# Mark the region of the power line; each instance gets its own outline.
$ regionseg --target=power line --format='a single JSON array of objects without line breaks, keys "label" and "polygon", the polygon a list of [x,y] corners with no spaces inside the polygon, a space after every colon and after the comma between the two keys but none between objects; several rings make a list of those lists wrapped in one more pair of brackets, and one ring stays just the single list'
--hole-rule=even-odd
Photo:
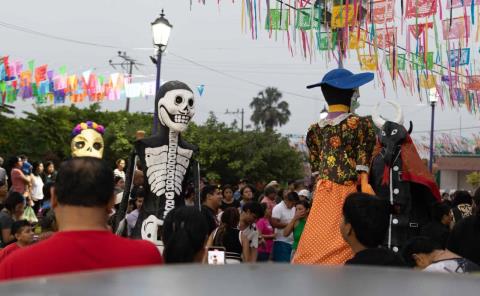
[{"label": "power line", "polygon": [[[79,44],[90,46],[100,47],[105,48],[115,48],[117,49],[121,47],[105,44],[97,43],[62,37],[37,31],[24,27],[0,21],[0,26],[10,29],[19,31],[48,38]],[[233,75],[227,73],[196,62],[193,60],[170,52],[170,54],[188,62],[203,68],[221,75],[253,85],[264,88],[269,87],[244,78]],[[305,96],[297,93],[287,91],[283,91],[283,93],[311,100],[319,101],[319,98]]]},{"label": "power line", "polygon": [[[179,55],[171,52],[168,52],[172,55],[183,60],[208,70],[216,73],[230,78],[236,80],[242,81],[249,84],[254,85],[258,87],[265,88],[270,87],[266,85],[265,85],[237,76],[218,70],[213,68],[206,65],[204,65],[193,60]],[[283,93],[311,100],[318,101],[322,101],[324,100],[319,100],[318,98],[306,96],[296,93],[282,90]]]},{"label": "power line", "polygon": [[[453,131],[460,130],[460,128],[451,128],[449,129],[435,129],[435,132],[442,132]],[[472,126],[470,127],[465,127],[467,128],[462,127],[461,130],[467,130],[476,129],[480,129],[480,126]],[[414,131],[411,133],[426,133],[431,131],[429,130],[426,130],[422,131]]]},{"label": "power line", "polygon": [[16,25],[1,21],[0,22],[0,26],[1,26],[8,29],[19,31],[30,34],[41,36],[47,38],[68,42],[85,45],[98,47],[109,48],[119,49],[121,47],[110,45],[79,40],[68,38],[58,36],[33,30],[26,27]]}]

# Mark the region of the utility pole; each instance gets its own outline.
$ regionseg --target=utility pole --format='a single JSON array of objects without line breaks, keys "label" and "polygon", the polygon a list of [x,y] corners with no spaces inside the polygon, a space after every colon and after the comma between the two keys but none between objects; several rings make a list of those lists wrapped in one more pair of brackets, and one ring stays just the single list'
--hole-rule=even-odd
[{"label": "utility pole", "polygon": [[235,110],[237,111],[230,111],[227,109],[225,113],[225,114],[232,115],[241,115],[241,131],[243,134],[244,128],[244,108],[240,109]]},{"label": "utility pole", "polygon": [[[114,62],[111,60],[109,60],[109,64],[115,69],[117,69],[116,66],[120,66],[124,71],[128,72],[129,83],[133,80],[132,74],[133,70],[133,66],[134,67],[138,70],[137,64],[138,65],[144,65],[140,63],[139,63],[131,57],[127,56],[126,52],[117,51],[118,56],[123,60],[120,62]],[[126,106],[125,111],[129,112],[130,106],[130,99],[128,96],[126,99]]]}]

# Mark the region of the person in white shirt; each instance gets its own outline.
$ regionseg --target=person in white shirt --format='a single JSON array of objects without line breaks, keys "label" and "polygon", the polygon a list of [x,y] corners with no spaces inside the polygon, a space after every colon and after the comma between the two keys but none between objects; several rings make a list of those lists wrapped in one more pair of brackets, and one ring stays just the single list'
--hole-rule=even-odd
[{"label": "person in white shirt", "polygon": [[125,170],[124,172],[125,166],[125,160],[123,159],[118,159],[116,162],[116,169],[114,171],[114,176],[118,176],[122,178],[125,182]]},{"label": "person in white shirt", "polygon": [[262,207],[259,202],[253,201],[249,201],[242,206],[242,210],[240,216],[239,229],[241,230],[241,234],[245,236],[249,243],[249,250],[245,252],[248,256],[247,258],[243,258],[243,262],[256,262],[257,260],[259,240],[259,233],[256,227],[256,223],[258,219],[263,217],[264,213],[264,209]]},{"label": "person in white shirt", "polygon": [[33,207],[36,214],[40,208],[42,203],[43,203],[44,195],[43,191],[44,183],[42,177],[41,177],[44,171],[44,166],[42,162],[34,162],[32,166],[33,167],[32,172],[33,173],[31,179],[32,179],[31,196],[34,203]]},{"label": "person in white shirt", "polygon": [[281,203],[277,204],[273,209],[272,214],[272,218],[271,225],[275,228],[276,236],[273,247],[273,262],[284,262],[289,263],[291,258],[293,240],[293,234],[286,236],[283,235],[283,230],[290,222],[294,218],[295,214],[295,205],[299,199],[297,192],[290,192],[286,196]]}]

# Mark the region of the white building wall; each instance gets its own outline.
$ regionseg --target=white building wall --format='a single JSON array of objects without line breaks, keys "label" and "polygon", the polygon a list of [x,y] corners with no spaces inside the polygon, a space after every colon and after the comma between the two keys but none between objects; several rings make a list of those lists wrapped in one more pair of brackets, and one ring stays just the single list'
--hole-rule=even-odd
[{"label": "white building wall", "polygon": [[440,189],[446,190],[450,190],[454,189],[454,190],[458,189],[459,184],[458,183],[458,173],[457,171],[443,170],[441,171],[440,182]]}]

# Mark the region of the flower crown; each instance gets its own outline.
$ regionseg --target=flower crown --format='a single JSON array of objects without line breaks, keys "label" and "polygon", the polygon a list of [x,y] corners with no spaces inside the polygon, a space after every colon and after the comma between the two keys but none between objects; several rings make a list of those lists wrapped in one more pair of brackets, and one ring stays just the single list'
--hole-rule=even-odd
[{"label": "flower crown", "polygon": [[76,125],[74,129],[72,131],[72,137],[74,137],[81,133],[83,130],[92,129],[96,131],[102,135],[104,134],[105,130],[104,126],[98,124],[92,121],[86,121],[88,122],[83,122]]}]

